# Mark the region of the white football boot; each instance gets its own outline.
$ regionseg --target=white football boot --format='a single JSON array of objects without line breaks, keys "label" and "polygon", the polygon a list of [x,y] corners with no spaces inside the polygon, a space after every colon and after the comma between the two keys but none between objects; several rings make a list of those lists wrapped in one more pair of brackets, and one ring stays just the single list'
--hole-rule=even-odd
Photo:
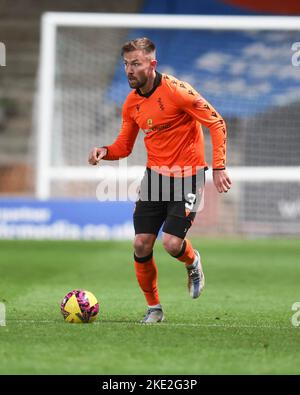
[{"label": "white football boot", "polygon": [[162,308],[153,308],[149,307],[147,312],[144,318],[140,322],[140,323],[149,324],[153,324],[158,323],[164,320],[164,314]]},{"label": "white football boot", "polygon": [[188,281],[188,288],[190,295],[193,299],[198,298],[202,292],[205,284],[205,279],[202,267],[200,255],[198,251],[194,250],[196,256],[196,260],[195,261],[191,267],[187,267]]}]

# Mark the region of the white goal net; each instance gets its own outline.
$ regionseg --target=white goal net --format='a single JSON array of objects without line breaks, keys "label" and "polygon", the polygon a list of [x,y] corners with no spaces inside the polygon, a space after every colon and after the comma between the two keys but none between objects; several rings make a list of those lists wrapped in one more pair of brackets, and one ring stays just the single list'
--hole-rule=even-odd
[{"label": "white goal net", "polygon": [[[297,43],[300,39],[300,17],[238,17],[96,14],[48,13],[43,16],[42,25],[41,58],[36,112],[37,116],[37,198],[44,199],[51,197],[96,198],[97,186],[102,179],[116,179],[131,182],[142,177],[146,161],[142,132],[138,138],[131,156],[121,162],[102,162],[98,168],[88,167],[87,157],[91,147],[111,144],[120,130],[122,102],[130,91],[122,65],[120,50],[123,43],[133,38],[147,36],[157,45],[158,71],[170,74],[193,85],[225,118],[228,128],[228,168],[234,184],[228,195],[218,195],[211,181],[211,170],[208,171],[204,211],[197,216],[193,232],[203,234],[231,234],[270,235],[274,234],[291,235],[300,234],[300,67],[297,61]],[[206,160],[211,163],[211,144],[209,133],[206,133]]]}]

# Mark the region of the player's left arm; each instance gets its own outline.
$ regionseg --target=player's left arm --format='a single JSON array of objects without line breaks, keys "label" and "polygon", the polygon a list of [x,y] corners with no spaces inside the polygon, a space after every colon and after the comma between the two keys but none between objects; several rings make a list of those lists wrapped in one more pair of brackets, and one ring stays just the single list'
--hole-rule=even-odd
[{"label": "player's left arm", "polygon": [[219,113],[215,110],[213,106],[191,87],[187,85],[186,89],[178,87],[177,92],[180,98],[182,108],[185,111],[195,119],[209,129],[211,137],[213,149],[213,160],[212,164],[213,168],[213,181],[219,193],[226,192],[231,188],[231,181],[226,169],[226,147],[227,131],[225,122]]}]

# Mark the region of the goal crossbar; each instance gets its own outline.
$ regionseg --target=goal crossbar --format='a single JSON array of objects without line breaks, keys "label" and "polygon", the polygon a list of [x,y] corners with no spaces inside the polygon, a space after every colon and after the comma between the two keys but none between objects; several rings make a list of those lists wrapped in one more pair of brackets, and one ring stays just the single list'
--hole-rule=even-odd
[{"label": "goal crossbar", "polygon": [[299,30],[300,21],[300,17],[270,16],[234,16],[212,15],[178,15],[156,14],[148,14],[144,15],[140,14],[95,13],[57,12],[48,12],[43,15],[43,24],[48,24],[56,26],[99,27],[142,28],[153,28],[168,29],[172,28],[181,29],[202,29],[227,30]]}]

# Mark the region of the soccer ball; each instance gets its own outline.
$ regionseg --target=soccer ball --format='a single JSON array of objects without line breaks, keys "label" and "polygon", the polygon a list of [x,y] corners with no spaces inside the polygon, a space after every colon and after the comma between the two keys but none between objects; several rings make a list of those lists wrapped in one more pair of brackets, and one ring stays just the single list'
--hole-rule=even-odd
[{"label": "soccer ball", "polygon": [[91,292],[81,289],[70,291],[66,296],[65,296],[61,304],[61,311],[63,315],[66,322],[73,323],[89,323],[94,321],[99,311],[99,305],[97,299]]}]

